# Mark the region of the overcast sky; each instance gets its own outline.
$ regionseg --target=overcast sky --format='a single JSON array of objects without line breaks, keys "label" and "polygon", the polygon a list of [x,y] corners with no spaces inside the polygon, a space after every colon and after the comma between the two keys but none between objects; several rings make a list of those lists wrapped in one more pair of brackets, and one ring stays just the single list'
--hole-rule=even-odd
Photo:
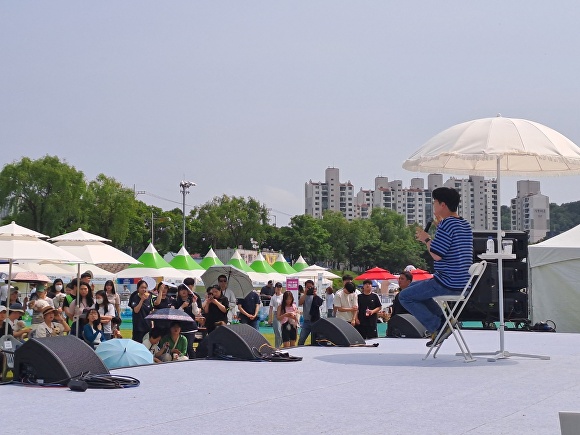
[{"label": "overcast sky", "polygon": [[[465,1],[234,1],[15,1],[0,2],[0,164],[55,154],[86,174],[89,181],[102,172],[127,186],[148,192],[138,199],[168,209],[181,206],[180,179],[197,182],[185,202],[196,206],[223,194],[256,198],[274,211],[279,227],[304,210],[304,182],[323,180],[326,167],[339,167],[342,181],[351,180],[356,190],[373,188],[375,176],[402,179],[406,187],[417,174],[402,170],[401,163],[435,134],[457,123],[497,115],[528,119],[551,127],[580,145],[580,60],[579,10],[577,2]],[[557,204],[580,200],[578,177],[540,178],[543,193]],[[515,195],[515,178],[502,178],[502,204]]]}]

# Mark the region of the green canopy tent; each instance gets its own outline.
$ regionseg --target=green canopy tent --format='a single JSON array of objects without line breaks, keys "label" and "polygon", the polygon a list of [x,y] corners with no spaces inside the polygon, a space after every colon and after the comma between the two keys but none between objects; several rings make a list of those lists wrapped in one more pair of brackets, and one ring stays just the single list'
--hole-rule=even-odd
[{"label": "green canopy tent", "polygon": [[272,268],[279,273],[286,275],[293,274],[294,274],[298,271],[291,266],[289,264],[285,258],[280,252],[275,262],[273,263]]},{"label": "green canopy tent", "polygon": [[210,266],[217,265],[223,265],[223,263],[217,256],[213,250],[213,248],[210,248],[208,252],[201,262],[200,261],[200,265],[203,269],[207,270]]},{"label": "green canopy tent", "polygon": [[194,278],[199,279],[201,278],[201,275],[205,270],[198,262],[194,260],[185,248],[186,247],[182,247],[175,257],[169,262],[170,265],[179,270],[180,270]]},{"label": "green canopy tent", "polygon": [[295,272],[299,272],[308,267],[310,267],[309,266],[301,255],[300,255],[296,262],[291,266],[297,271]]},{"label": "green canopy tent", "polygon": [[255,260],[251,263],[250,267],[256,272],[268,274],[273,273],[278,273],[265,259],[261,253],[259,253]]}]

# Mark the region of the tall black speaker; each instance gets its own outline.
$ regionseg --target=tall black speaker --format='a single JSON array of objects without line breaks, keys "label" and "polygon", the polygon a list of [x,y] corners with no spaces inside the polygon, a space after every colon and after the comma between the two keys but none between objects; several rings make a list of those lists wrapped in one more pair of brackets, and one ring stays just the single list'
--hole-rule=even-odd
[{"label": "tall black speaker", "polygon": [[41,338],[31,338],[16,350],[14,356],[14,379],[32,378],[38,381],[42,380],[44,384],[55,383],[67,385],[69,379],[87,372],[94,374],[109,374],[108,370],[92,348],[83,341],[72,335]]},{"label": "tall black speaker", "polygon": [[261,359],[261,355],[266,354],[270,354],[274,351],[264,336],[251,326],[243,324],[228,325],[220,326],[206,336],[198,346],[196,350],[196,358],[211,358],[224,359],[247,360],[254,360]]},{"label": "tall black speaker", "polygon": [[344,320],[334,317],[330,318],[322,318],[312,324],[311,332],[313,345],[324,345],[345,346],[362,345],[367,344],[361,335],[351,324]]},{"label": "tall black speaker", "polygon": [[394,315],[389,319],[387,327],[387,337],[406,338],[424,338],[427,332],[423,325],[412,315],[407,313],[407,314]]}]

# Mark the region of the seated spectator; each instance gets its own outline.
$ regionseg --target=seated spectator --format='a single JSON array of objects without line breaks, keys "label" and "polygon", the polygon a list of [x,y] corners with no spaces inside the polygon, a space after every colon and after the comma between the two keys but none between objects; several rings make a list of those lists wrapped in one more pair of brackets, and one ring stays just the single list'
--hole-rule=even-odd
[{"label": "seated spectator", "polygon": [[22,305],[18,303],[14,303],[10,305],[9,310],[10,310],[7,321],[13,331],[13,336],[19,340],[22,341],[28,337],[28,334],[33,330],[29,327],[27,327],[25,323],[21,318],[24,314],[24,309]]},{"label": "seated spectator", "polygon": [[35,337],[38,338],[65,335],[65,333],[70,332],[70,328],[59,311],[51,306],[45,306],[42,311],[43,321],[35,330]]},{"label": "seated spectator", "polygon": [[168,350],[169,344],[168,342],[165,343],[163,348],[160,348],[159,344],[161,340],[162,336],[161,330],[159,328],[153,327],[149,333],[145,337],[143,341],[143,345],[152,353],[155,364],[162,362],[161,358],[164,353]]},{"label": "seated spectator", "polygon": [[87,344],[89,344],[94,350],[102,342],[107,340],[107,339],[103,331],[103,327],[99,311],[94,308],[90,308],[86,314],[87,322],[83,328],[83,338]]},{"label": "seated spectator", "polygon": [[112,337],[113,338],[123,338],[123,337],[120,331],[122,320],[120,317],[113,317],[111,321]]},{"label": "seated spectator", "polygon": [[180,360],[184,360],[188,359],[187,353],[188,347],[188,342],[186,337],[181,334],[181,326],[179,322],[172,322],[170,326],[170,333],[162,338],[160,342],[160,348],[164,348],[168,351],[163,354],[161,360],[163,361]]},{"label": "seated spectator", "polygon": [[[6,325],[8,322],[6,321],[7,317],[7,309],[4,305],[0,305],[0,337],[4,336],[6,331]],[[8,326],[8,335],[13,335],[13,331],[11,326],[9,324]]]},{"label": "seated spectator", "polygon": [[28,304],[28,308],[32,309],[33,311],[32,319],[31,323],[32,329],[36,329],[37,326],[43,323],[43,310],[47,305],[54,309],[54,304],[52,299],[48,298],[45,285],[41,283],[37,285],[35,293],[31,294]]}]

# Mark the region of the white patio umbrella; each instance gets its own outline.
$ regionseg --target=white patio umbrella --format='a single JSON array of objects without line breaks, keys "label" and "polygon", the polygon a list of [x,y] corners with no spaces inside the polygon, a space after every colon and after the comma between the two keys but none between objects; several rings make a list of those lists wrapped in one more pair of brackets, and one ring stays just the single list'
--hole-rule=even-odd
[{"label": "white patio umbrella", "polygon": [[68,252],[41,239],[49,237],[40,233],[21,226],[12,221],[10,224],[0,227],[0,260],[8,261],[8,276],[12,277],[12,266],[15,261],[28,261],[32,262],[47,261],[69,263],[83,263],[84,261],[73,254]]},{"label": "white patio umbrella", "polygon": [[102,264],[106,263],[113,264],[139,264],[139,261],[127,254],[114,247],[103,242],[110,242],[111,240],[86,232],[80,228],[73,232],[64,234],[50,239],[55,245],[60,247],[91,264]]},{"label": "white patio umbrella", "polygon": [[[505,118],[498,116],[465,122],[454,126],[436,135],[403,163],[403,168],[412,171],[432,173],[436,172],[497,177],[498,226],[497,230],[498,250],[501,246],[502,230],[499,216],[500,198],[500,175],[541,176],[558,176],[580,174],[580,148],[567,138],[554,130],[538,123],[522,119]],[[494,353],[494,360],[512,356],[537,357],[544,359],[548,357],[510,353],[505,350],[504,341],[505,324],[504,320],[502,260],[511,256],[497,254],[498,266],[500,333],[500,350]]]},{"label": "white patio umbrella", "polygon": [[316,265],[312,265],[302,270],[302,271],[291,274],[289,277],[294,277],[310,279],[316,279],[320,273],[324,279],[331,279],[340,278],[339,276],[329,271],[325,268]]}]

